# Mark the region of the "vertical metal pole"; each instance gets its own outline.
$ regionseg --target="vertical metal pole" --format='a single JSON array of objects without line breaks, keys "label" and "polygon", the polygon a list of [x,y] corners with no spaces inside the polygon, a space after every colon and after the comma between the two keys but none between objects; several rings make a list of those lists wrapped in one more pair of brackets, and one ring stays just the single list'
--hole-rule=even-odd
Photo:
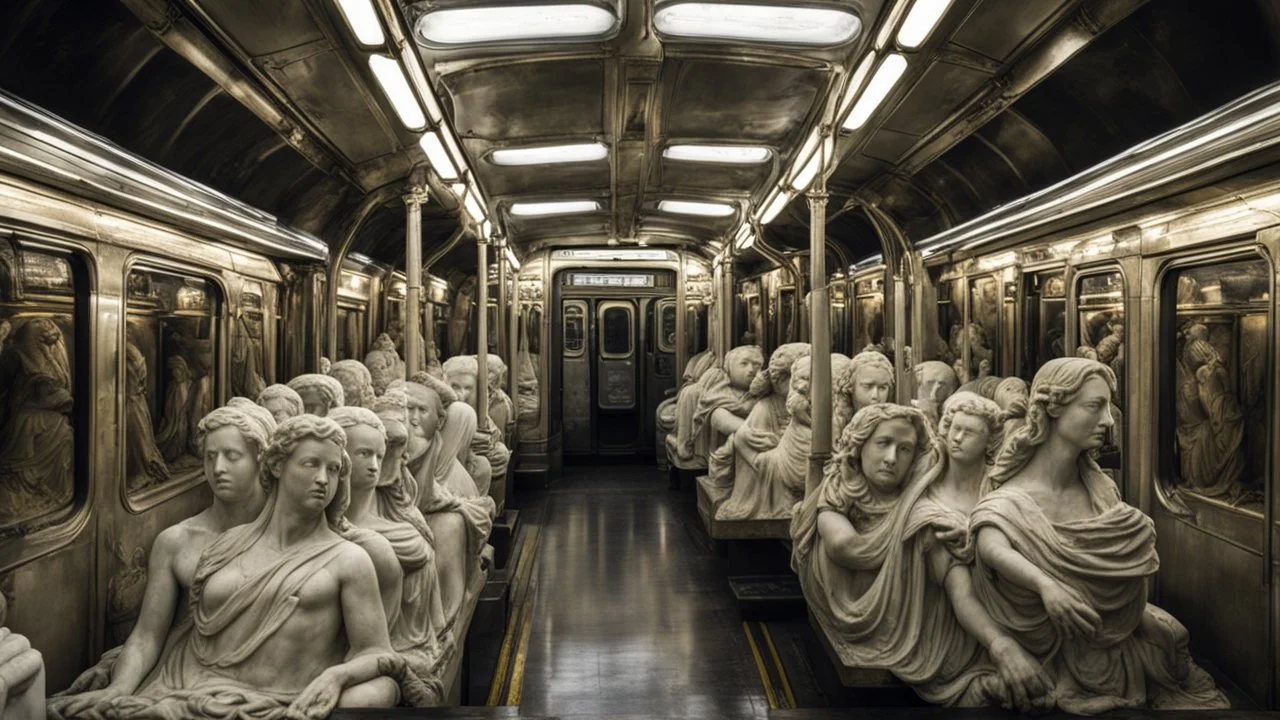
[{"label": "vertical metal pole", "polygon": [[898,404],[910,405],[910,400],[914,395],[914,368],[906,367],[905,358],[905,350],[908,336],[907,299],[903,265],[907,262],[906,256],[900,256],[893,262],[893,297],[894,361]]},{"label": "vertical metal pole", "polygon": [[423,350],[420,346],[421,335],[419,331],[421,311],[422,275],[421,207],[428,200],[428,192],[425,185],[416,185],[403,197],[406,207],[406,297],[404,339],[406,374],[411,376],[418,369],[420,357]]},{"label": "vertical metal pole", "polygon": [[[678,254],[678,263],[676,291],[676,314],[675,318],[677,342],[675,352],[675,386],[679,388],[684,371],[688,356],[688,351],[686,334],[688,330],[686,321],[688,296],[687,290],[686,255],[682,249]],[[658,317],[659,331],[661,333],[661,316]]]},{"label": "vertical metal pole", "polygon": [[723,267],[726,261],[728,248],[724,252],[713,266],[713,284],[714,312],[709,314],[709,321],[714,319],[715,331],[710,333],[709,341],[718,360],[722,361],[725,355],[724,339],[725,335],[722,328],[718,327],[723,317],[723,311],[719,304],[726,301],[721,297],[723,288],[722,278],[723,274]]},{"label": "vertical metal pole", "polygon": [[810,271],[812,291],[810,305],[810,327],[816,330],[811,335],[811,378],[810,393],[812,421],[811,451],[805,485],[806,495],[814,492],[822,480],[825,465],[832,453],[832,408],[831,335],[825,329],[829,328],[829,306],[825,262],[825,231],[828,196],[826,186],[827,140],[825,136],[818,152],[824,153],[822,163],[812,187],[806,195],[810,211]]},{"label": "vertical metal pole", "polygon": [[721,294],[723,299],[721,314],[722,334],[724,338],[724,351],[726,355],[734,346],[735,341],[734,310],[735,301],[734,268],[735,255],[732,238],[728,238],[725,244],[725,260],[723,265]]},{"label": "vertical metal pole", "polygon": [[510,339],[507,334],[505,324],[502,320],[503,314],[502,310],[510,305],[510,300],[508,292],[508,265],[505,255],[505,239],[499,236],[495,238],[495,261],[498,267],[498,295],[497,299],[498,345],[497,354],[505,359],[509,354]]},{"label": "vertical metal pole", "polygon": [[[511,267],[511,286],[508,297],[508,320],[509,326],[508,359],[508,372],[507,391],[513,402],[513,412],[517,412],[515,403],[518,399],[518,367],[520,347],[519,323],[520,307],[518,268]],[[518,444],[519,428],[518,418],[513,416],[511,425],[513,435],[509,440],[509,448],[514,450]]]},{"label": "vertical metal pole", "polygon": [[476,389],[472,396],[480,428],[486,427],[488,414],[488,316],[487,312],[488,300],[488,240],[480,230],[477,234],[477,286],[478,290],[477,337],[476,341],[478,374],[476,381]]}]

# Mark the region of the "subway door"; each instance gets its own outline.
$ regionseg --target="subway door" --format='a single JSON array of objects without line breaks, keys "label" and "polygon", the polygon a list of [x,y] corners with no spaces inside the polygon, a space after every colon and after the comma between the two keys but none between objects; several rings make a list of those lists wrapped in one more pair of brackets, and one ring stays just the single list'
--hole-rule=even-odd
[{"label": "subway door", "polygon": [[579,299],[563,300],[562,309],[563,345],[562,350],[562,412],[564,452],[568,454],[590,454],[592,450],[591,421],[592,402],[591,363],[588,338],[589,301]]},{"label": "subway door", "polygon": [[642,415],[644,426],[643,432],[645,437],[654,437],[656,432],[656,412],[658,405],[664,401],[668,393],[674,392],[676,375],[676,302],[673,297],[645,301],[645,360],[646,396],[647,402]]},{"label": "subway door", "polygon": [[598,302],[596,309],[597,341],[596,346],[596,420],[595,424],[597,451],[603,454],[617,454],[635,452],[642,445],[643,413],[640,401],[641,391],[638,375],[639,358],[638,343],[639,336],[635,300],[605,300]]}]

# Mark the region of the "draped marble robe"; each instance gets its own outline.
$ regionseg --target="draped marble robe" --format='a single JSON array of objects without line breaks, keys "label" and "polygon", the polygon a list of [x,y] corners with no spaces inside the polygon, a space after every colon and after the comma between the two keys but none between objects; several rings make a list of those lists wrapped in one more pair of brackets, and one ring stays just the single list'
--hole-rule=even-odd
[{"label": "draped marble robe", "polygon": [[449,405],[446,418],[426,452],[408,463],[408,470],[413,474],[417,489],[416,504],[424,515],[440,512],[456,512],[461,515],[467,528],[469,565],[468,575],[484,547],[491,532],[496,511],[496,505],[493,499],[479,492],[474,480],[459,458],[474,434],[476,423],[474,411],[464,403],[454,402]]},{"label": "draped marble robe", "polygon": [[975,592],[993,618],[1043,665],[1054,682],[1057,707],[1065,712],[1090,715],[1117,708],[1198,709],[1227,708],[1229,704],[1208,673],[1191,661],[1186,628],[1168,613],[1147,602],[1147,579],[1159,569],[1153,520],[1122,500],[1114,482],[1086,458],[1080,459],[1080,475],[1096,515],[1087,519],[1054,524],[1027,491],[1005,485],[983,495],[969,516],[972,536],[989,526],[1002,531],[1014,549],[1050,577],[1078,593],[1103,621],[1091,638],[1064,638],[1050,621],[1039,595],[1002,579],[978,555],[973,575]]}]

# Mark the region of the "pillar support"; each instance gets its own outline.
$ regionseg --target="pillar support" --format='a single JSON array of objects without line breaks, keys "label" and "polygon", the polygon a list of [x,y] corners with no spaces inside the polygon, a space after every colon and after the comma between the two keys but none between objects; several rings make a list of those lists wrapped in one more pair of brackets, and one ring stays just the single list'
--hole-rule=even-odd
[{"label": "pillar support", "polygon": [[826,211],[828,200],[826,181],[827,147],[829,143],[824,140],[819,149],[824,159],[814,182],[806,196],[810,212],[810,283],[811,373],[810,396],[812,423],[811,449],[805,485],[806,496],[815,491],[822,480],[825,465],[832,452],[832,399],[830,311],[825,262],[826,256],[825,239]]},{"label": "pillar support", "polygon": [[473,405],[476,410],[479,427],[487,427],[488,407],[488,316],[487,312],[488,302],[488,245],[490,240],[482,231],[477,233],[476,245],[477,253],[477,322],[476,355],[478,371],[475,390],[473,394]]},{"label": "pillar support", "polygon": [[428,201],[429,195],[425,185],[415,185],[402,197],[406,207],[406,250],[405,254],[406,272],[405,337],[404,341],[406,374],[411,375],[417,370],[423,349],[420,344],[423,336],[420,331],[423,282],[422,264],[421,215],[423,205]]}]

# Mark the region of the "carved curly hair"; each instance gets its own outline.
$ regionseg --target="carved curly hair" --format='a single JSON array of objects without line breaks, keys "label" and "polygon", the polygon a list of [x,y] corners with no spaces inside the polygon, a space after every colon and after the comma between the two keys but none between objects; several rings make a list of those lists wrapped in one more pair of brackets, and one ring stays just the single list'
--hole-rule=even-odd
[{"label": "carved curly hair", "polygon": [[262,419],[250,414],[247,409],[227,406],[214,409],[203,417],[197,425],[195,436],[196,446],[203,448],[207,435],[226,427],[233,427],[238,430],[244,439],[252,448],[258,462],[262,463],[264,452],[271,440],[271,431]]},{"label": "carved curly hair", "polygon": [[849,422],[855,411],[853,401],[855,387],[858,374],[865,369],[878,369],[887,372],[890,378],[889,387],[889,394],[892,398],[895,388],[896,380],[893,366],[885,355],[877,351],[863,351],[854,356],[845,370],[836,378],[833,373],[835,395],[833,399],[833,431],[837,432]]},{"label": "carved curly hair", "polygon": [[950,431],[952,423],[956,415],[962,413],[983,419],[987,425],[988,437],[984,454],[984,460],[987,465],[993,465],[998,455],[1004,439],[1003,431],[1005,414],[995,402],[970,391],[959,391],[949,397],[943,406],[937,432],[940,453],[945,454],[946,439]]},{"label": "carved curly hair", "polygon": [[325,509],[326,518],[330,527],[342,533],[348,525],[344,516],[350,501],[350,483],[351,463],[346,451],[346,435],[341,426],[332,419],[306,414],[287,419],[278,426],[263,454],[260,475],[260,484],[269,495],[277,491],[279,480],[272,467],[286,463],[303,440],[315,440],[331,442],[341,450],[341,465],[338,478],[338,486],[333,498]]},{"label": "carved curly hair", "polygon": [[290,386],[277,383],[268,386],[260,392],[256,399],[257,404],[264,407],[267,402],[275,400],[283,400],[289,405],[291,417],[295,417],[304,413],[304,404],[300,395]]}]

